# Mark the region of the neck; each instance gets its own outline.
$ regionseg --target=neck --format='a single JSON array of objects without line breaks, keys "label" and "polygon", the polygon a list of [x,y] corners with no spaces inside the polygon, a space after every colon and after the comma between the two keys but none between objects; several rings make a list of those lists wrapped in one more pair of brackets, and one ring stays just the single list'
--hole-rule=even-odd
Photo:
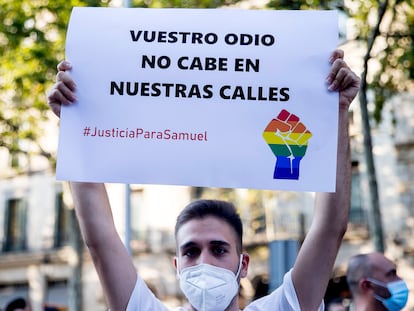
[{"label": "neck", "polygon": [[[228,307],[223,311],[240,311],[238,299],[238,296],[235,296]],[[188,302],[187,304],[183,306],[183,309],[187,311],[197,311],[196,309],[192,307]]]},{"label": "neck", "polygon": [[387,311],[387,310],[380,301],[375,300],[377,299],[369,300],[370,301],[363,299],[354,299],[354,304],[353,302],[354,308],[350,310],[357,311]]},{"label": "neck", "polygon": [[238,311],[240,310],[239,306],[238,295],[236,295],[233,299],[228,307],[225,311]]}]

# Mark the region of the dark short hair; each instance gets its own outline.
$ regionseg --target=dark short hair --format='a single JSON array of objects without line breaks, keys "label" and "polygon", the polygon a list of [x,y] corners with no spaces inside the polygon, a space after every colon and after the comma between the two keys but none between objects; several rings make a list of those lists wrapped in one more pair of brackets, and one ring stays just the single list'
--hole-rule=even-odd
[{"label": "dark short hair", "polygon": [[226,201],[218,200],[212,200],[201,199],[192,202],[185,207],[178,216],[176,221],[175,230],[175,237],[182,225],[193,219],[201,219],[208,216],[213,216],[218,218],[224,221],[229,224],[234,231],[236,235],[237,243],[237,248],[241,253],[242,249],[242,243],[243,229],[242,222],[238,213],[235,207],[232,203]]},{"label": "dark short hair", "polygon": [[372,274],[372,264],[368,255],[369,254],[359,254],[352,257],[349,261],[346,277],[347,278],[347,282],[352,293],[354,294],[359,292],[359,288],[358,283],[363,278],[370,277]]},{"label": "dark short hair", "polygon": [[5,311],[15,311],[13,310],[20,308],[18,309],[23,309],[25,308],[27,304],[25,299],[21,297],[18,297],[13,299],[9,302],[8,302],[4,310]]}]

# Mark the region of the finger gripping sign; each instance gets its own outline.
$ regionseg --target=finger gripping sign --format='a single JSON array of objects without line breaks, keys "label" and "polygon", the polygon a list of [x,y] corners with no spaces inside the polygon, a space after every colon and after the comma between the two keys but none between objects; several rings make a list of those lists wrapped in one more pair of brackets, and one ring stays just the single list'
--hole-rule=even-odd
[{"label": "finger gripping sign", "polygon": [[150,184],[184,185],[210,187],[271,189],[309,191],[335,191],[338,94],[327,90],[325,80],[330,68],[328,58],[338,43],[337,15],[335,11],[297,11],[201,9],[74,8],[70,19],[66,40],[66,57],[72,64],[71,75],[77,86],[76,94],[78,101],[71,106],[62,107],[57,167],[57,178],[61,180]]}]

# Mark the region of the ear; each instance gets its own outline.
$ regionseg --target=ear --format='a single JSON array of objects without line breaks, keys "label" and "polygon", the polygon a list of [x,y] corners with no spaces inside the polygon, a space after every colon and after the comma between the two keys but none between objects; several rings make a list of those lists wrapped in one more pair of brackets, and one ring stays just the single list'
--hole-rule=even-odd
[{"label": "ear", "polygon": [[242,256],[242,265],[240,273],[240,277],[243,278],[247,276],[248,271],[248,267],[250,259],[248,253],[243,253]]},{"label": "ear", "polygon": [[371,289],[372,288],[371,284],[372,283],[367,280],[367,279],[364,278],[359,281],[359,286],[362,291],[367,291]]},{"label": "ear", "polygon": [[179,257],[175,256],[174,255],[173,264],[176,270],[176,277],[178,281],[180,277],[179,274],[178,259],[178,258]]},{"label": "ear", "polygon": [[173,264],[176,269],[177,269],[178,265],[177,267],[178,264],[178,261],[177,256],[174,256],[173,260]]}]

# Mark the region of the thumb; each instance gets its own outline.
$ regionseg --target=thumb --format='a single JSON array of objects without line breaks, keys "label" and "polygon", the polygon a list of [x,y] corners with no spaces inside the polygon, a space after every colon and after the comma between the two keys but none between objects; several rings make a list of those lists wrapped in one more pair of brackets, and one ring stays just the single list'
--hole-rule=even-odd
[{"label": "thumb", "polygon": [[72,66],[70,62],[66,60],[65,60],[61,62],[57,65],[57,69],[60,71],[64,71],[71,70],[72,68]]}]

